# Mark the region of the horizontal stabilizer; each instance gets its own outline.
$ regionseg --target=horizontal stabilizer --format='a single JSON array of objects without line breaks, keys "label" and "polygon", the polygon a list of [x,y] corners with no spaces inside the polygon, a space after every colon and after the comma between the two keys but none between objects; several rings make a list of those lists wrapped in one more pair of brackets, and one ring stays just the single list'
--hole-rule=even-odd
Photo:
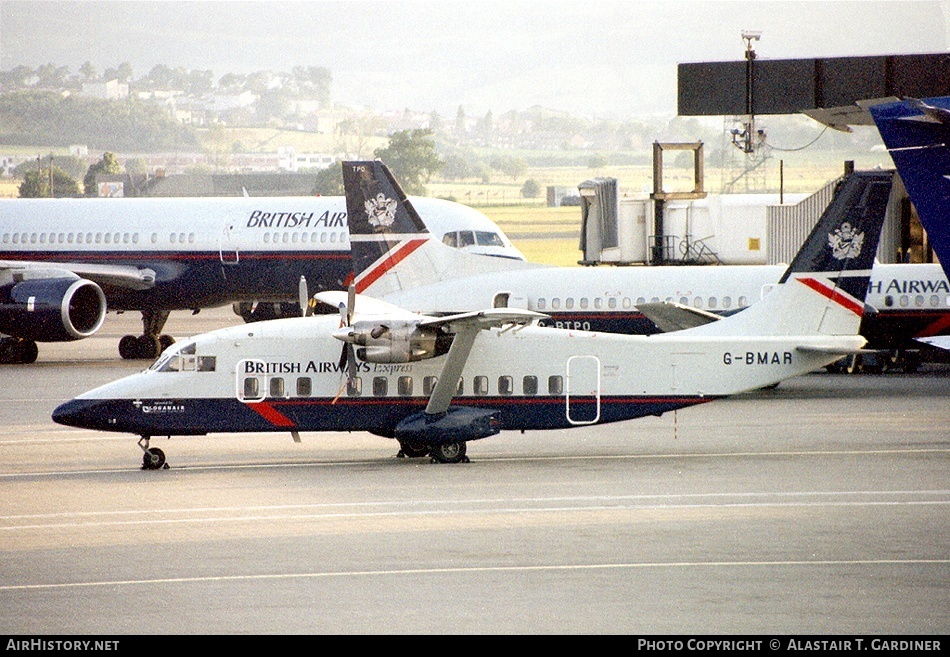
[{"label": "horizontal stabilizer", "polygon": [[925,344],[945,350],[950,350],[950,336],[934,336],[932,337],[916,338],[916,340]]},{"label": "horizontal stabilizer", "polygon": [[831,346],[809,345],[800,345],[795,349],[802,352],[818,354],[841,355],[843,356],[848,355],[872,354],[879,353],[875,350],[859,348],[848,348]]},{"label": "horizontal stabilizer", "polygon": [[663,332],[670,332],[697,327],[720,320],[720,316],[713,313],[674,302],[658,302],[638,304],[636,308]]},{"label": "horizontal stabilizer", "polygon": [[[355,299],[355,305],[361,315],[384,315],[418,317],[418,315],[393,304],[368,296],[356,294]],[[318,302],[322,303],[336,310],[342,305],[345,309],[348,305],[348,291],[325,291],[315,294],[313,298]]]}]

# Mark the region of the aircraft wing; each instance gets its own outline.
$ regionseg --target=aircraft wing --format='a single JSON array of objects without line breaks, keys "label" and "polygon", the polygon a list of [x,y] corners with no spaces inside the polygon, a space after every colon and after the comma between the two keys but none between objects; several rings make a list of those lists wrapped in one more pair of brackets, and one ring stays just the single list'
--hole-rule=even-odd
[{"label": "aircraft wing", "polygon": [[155,273],[152,269],[118,265],[107,265],[84,263],[64,263],[9,260],[0,260],[0,279],[10,279],[15,281],[70,277],[75,276],[90,280],[97,284],[139,290],[149,289],[155,285]]},{"label": "aircraft wing", "polygon": [[465,328],[470,327],[480,330],[484,330],[497,327],[520,325],[527,325],[537,320],[549,317],[550,316],[532,311],[507,308],[492,308],[487,310],[467,312],[443,317],[436,317],[420,321],[418,325],[432,327],[450,326],[453,331],[459,331]]},{"label": "aircraft wing", "polygon": [[662,332],[669,332],[692,328],[714,322],[723,319],[719,315],[674,302],[658,302],[652,303],[637,304],[637,309],[657,326]]}]

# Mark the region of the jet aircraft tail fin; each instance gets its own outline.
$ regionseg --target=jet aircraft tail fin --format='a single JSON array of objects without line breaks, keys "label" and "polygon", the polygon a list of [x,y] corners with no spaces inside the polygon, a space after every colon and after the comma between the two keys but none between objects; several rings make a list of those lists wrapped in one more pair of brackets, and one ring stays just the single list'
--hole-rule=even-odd
[{"label": "jet aircraft tail fin", "polygon": [[692,330],[713,335],[852,335],[857,334],[865,306],[865,299],[888,205],[893,181],[893,171],[859,171],[851,174],[841,182],[834,197],[785,273],[778,286],[763,299],[742,312]]},{"label": "jet aircraft tail fin", "polygon": [[447,246],[434,239],[421,218],[387,167],[379,160],[342,162],[343,174],[356,292],[380,298],[389,294],[445,280],[495,271],[535,268],[540,265],[515,260],[470,254]]},{"label": "jet aircraft tail fin", "polygon": [[871,105],[867,107],[895,164],[927,234],[928,240],[945,270],[950,269],[950,96],[927,99],[906,99],[900,102]]}]

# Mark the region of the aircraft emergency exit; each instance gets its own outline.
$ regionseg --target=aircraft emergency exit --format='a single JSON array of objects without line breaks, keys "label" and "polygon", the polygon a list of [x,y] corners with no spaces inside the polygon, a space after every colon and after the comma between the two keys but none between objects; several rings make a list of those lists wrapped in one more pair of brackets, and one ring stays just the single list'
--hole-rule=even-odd
[{"label": "aircraft emergency exit", "polygon": [[[121,338],[119,351],[123,358],[154,358],[174,340],[161,332],[170,312],[241,303],[249,310],[253,302],[297,302],[302,276],[311,294],[326,289],[343,289],[351,271],[345,202],[342,197],[256,198],[5,199],[0,201],[0,335],[0,363],[32,363],[38,355],[37,342],[71,341],[91,336],[102,326],[107,310],[142,312],[143,334]],[[523,257],[488,218],[471,208],[438,199],[416,198],[417,203],[437,234],[448,234],[457,239],[459,232],[480,236],[467,250],[514,259]]]},{"label": "aircraft emergency exit", "polygon": [[[866,340],[857,334],[883,219],[873,198],[883,188],[868,183],[863,202],[845,218],[826,213],[771,294],[741,313],[696,328],[651,336],[598,333],[535,326],[538,312],[516,308],[492,308],[437,317],[409,312],[371,297],[339,291],[316,295],[341,314],[282,319],[218,330],[173,345],[146,371],[94,389],[56,408],[53,420],[74,427],[139,435],[145,469],[163,467],[165,454],[149,444],[152,437],[230,432],[286,432],[296,438],[304,431],[365,431],[397,440],[405,456],[426,456],[441,462],[466,461],[467,443],[505,431],[574,428],[659,414],[772,384],[813,370],[862,348]],[[416,213],[395,211],[409,202],[380,184],[372,165],[347,164],[368,210],[354,222],[352,257],[383,265],[424,246],[414,244],[423,228]]]}]

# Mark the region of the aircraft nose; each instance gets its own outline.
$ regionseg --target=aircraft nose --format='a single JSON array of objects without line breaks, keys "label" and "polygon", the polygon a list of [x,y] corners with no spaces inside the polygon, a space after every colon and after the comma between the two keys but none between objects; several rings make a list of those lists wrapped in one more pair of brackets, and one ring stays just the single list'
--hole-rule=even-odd
[{"label": "aircraft nose", "polygon": [[91,429],[101,428],[104,424],[106,419],[100,408],[102,402],[97,400],[74,399],[58,406],[52,413],[53,422],[69,426]]}]

